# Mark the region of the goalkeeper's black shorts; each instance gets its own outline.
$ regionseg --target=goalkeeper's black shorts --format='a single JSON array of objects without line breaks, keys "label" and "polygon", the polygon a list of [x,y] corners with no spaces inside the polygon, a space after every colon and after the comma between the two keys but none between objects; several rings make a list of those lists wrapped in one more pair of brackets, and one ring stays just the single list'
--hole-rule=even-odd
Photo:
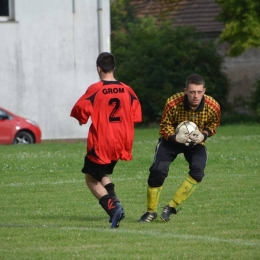
[{"label": "goalkeeper's black shorts", "polygon": [[[148,185],[151,187],[161,187],[163,184],[165,179],[168,175],[169,169],[170,164],[175,160],[178,155],[182,153],[189,165],[189,175],[194,179],[199,182],[201,182],[203,177],[205,176],[204,171],[207,161],[207,155],[206,146],[199,144],[192,147],[189,147],[183,144],[168,141],[163,138],[160,138],[156,147],[155,152],[154,160],[152,165],[149,170],[150,170],[150,174],[148,180]],[[178,172],[178,168],[174,172]]]}]

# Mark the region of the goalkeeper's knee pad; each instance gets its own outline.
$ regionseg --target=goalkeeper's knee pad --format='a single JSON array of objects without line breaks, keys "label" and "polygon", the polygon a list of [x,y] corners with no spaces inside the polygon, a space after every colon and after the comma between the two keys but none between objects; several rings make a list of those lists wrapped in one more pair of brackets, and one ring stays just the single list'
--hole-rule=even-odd
[{"label": "goalkeeper's knee pad", "polygon": [[148,180],[148,185],[151,187],[161,187],[163,184],[165,180],[165,179],[168,175],[169,168],[170,162],[166,161],[158,161],[151,166],[149,170],[150,170],[150,174]]}]

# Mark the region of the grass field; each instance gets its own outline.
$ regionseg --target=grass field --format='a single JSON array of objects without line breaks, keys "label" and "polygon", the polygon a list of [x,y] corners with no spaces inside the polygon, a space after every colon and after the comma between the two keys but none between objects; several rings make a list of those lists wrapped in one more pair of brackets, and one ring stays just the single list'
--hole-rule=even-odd
[{"label": "grass field", "polygon": [[[108,217],[96,200],[86,187],[81,169],[85,152],[85,142],[80,141],[71,143],[44,142],[40,145],[10,146],[0,146],[1,205],[0,220],[0,260],[21,259],[187,259],[260,259],[260,125],[244,126],[243,125],[219,127],[216,135],[207,141],[208,156],[208,164],[206,168],[206,176],[193,194],[182,204],[182,210],[171,218],[170,222],[164,224],[158,217],[153,223],[138,223],[138,219],[146,209],[146,194],[148,170],[152,162],[159,129],[137,129],[133,153],[134,159],[130,162],[119,162],[112,176],[126,213],[126,218],[122,221],[119,229],[110,229]],[[161,207],[166,205],[189,171],[187,164],[181,154],[171,166],[169,176],[165,181],[158,210],[160,215]]]}]

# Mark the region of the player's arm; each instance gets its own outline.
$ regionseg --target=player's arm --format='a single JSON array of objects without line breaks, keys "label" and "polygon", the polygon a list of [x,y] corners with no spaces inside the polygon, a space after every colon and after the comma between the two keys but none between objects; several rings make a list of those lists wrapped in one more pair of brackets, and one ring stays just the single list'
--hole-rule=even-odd
[{"label": "player's arm", "polygon": [[205,99],[207,100],[206,102],[208,106],[208,109],[207,120],[204,125],[204,127],[202,130],[202,132],[208,132],[208,137],[213,136],[216,132],[216,128],[220,125],[220,121],[221,113],[220,106],[217,101],[212,98],[208,97]]},{"label": "player's arm", "polygon": [[220,108],[219,106],[215,106],[215,109],[210,110],[207,122],[205,122],[205,125],[202,131],[197,130],[193,131],[187,140],[187,144],[188,146],[192,146],[206,141],[208,137],[209,137],[213,136],[216,132],[216,128],[219,126],[220,122]]},{"label": "player's arm", "polygon": [[214,135],[216,133],[216,129],[220,124],[220,109],[218,110],[211,111],[208,122],[207,122],[205,126],[205,130],[208,131],[209,134],[208,135],[209,137]]},{"label": "player's arm", "polygon": [[176,106],[173,106],[173,103],[172,105],[169,99],[166,102],[165,108],[162,115],[160,125],[160,135],[164,137],[167,140],[172,142],[176,142],[177,140],[176,141],[175,129],[173,125],[175,121],[175,116]]},{"label": "player's arm", "polygon": [[213,124],[208,121],[206,126],[204,127],[202,131],[198,130],[194,130],[189,136],[186,143],[184,144],[187,146],[193,146],[202,143],[206,141],[208,137],[212,136],[214,133],[214,131],[213,131],[215,128],[214,124]]},{"label": "player's arm", "polygon": [[87,98],[86,92],[84,95],[80,97],[80,98],[74,105],[71,111],[70,116],[73,117],[78,120],[80,125],[85,124],[86,124],[89,118],[91,111],[92,107],[90,102]]},{"label": "player's arm", "polygon": [[142,122],[142,111],[140,102],[138,98],[132,90],[133,100],[132,104],[133,118],[133,122],[135,123]]}]

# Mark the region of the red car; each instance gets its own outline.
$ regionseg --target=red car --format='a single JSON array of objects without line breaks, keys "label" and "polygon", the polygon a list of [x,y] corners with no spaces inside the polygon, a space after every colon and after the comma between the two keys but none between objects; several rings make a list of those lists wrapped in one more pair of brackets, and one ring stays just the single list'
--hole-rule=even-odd
[{"label": "red car", "polygon": [[0,144],[22,144],[41,143],[41,131],[38,125],[38,124],[33,121],[19,116],[5,109],[0,107]]}]

